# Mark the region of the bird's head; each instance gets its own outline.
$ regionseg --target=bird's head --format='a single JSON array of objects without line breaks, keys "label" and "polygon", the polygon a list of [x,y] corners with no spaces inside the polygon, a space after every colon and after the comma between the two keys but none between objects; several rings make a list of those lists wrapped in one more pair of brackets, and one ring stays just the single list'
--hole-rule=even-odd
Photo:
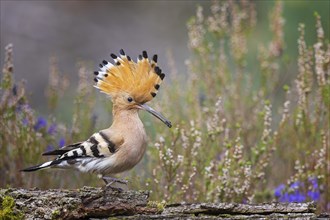
[{"label": "bird's head", "polygon": [[121,48],[119,57],[114,54],[109,55],[114,59],[114,64],[104,60],[100,66],[101,70],[93,72],[96,76],[94,80],[96,83],[95,87],[99,89],[102,92],[110,96],[115,108],[119,110],[136,110],[141,109],[147,111],[165,123],[168,127],[172,127],[171,122],[166,119],[166,118],[149,106],[146,103],[155,97],[162,81],[164,79],[165,75],[157,65],[157,55],[153,56],[152,60],[148,59],[147,51],[143,51],[142,55],[139,55],[137,62],[132,61],[131,57],[127,56]]}]

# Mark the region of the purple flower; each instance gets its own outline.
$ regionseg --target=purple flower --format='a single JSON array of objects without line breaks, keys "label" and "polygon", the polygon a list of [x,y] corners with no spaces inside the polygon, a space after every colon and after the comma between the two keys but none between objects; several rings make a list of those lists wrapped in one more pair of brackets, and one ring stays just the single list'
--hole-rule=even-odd
[{"label": "purple flower", "polygon": [[279,198],[277,199],[281,202],[304,202],[306,201],[306,197],[303,193],[299,191],[300,186],[302,186],[302,183],[298,181],[293,183],[290,186],[289,192],[286,192],[285,190],[285,186],[284,184],[280,184],[274,191],[274,196]]},{"label": "purple flower", "polygon": [[23,107],[21,106],[23,105],[17,105],[16,107],[16,111],[20,113],[21,112]]},{"label": "purple flower", "polygon": [[274,191],[274,194],[276,197],[280,197],[282,195],[285,188],[285,185],[284,184],[280,184]]},{"label": "purple flower", "polygon": [[313,188],[313,189],[307,192],[308,197],[312,200],[314,201],[318,201],[320,198],[320,193],[319,189],[318,180],[316,177],[311,177],[310,176],[309,181],[311,184]]},{"label": "purple flower", "polygon": [[25,126],[27,126],[29,123],[28,119],[26,118],[25,117],[22,121],[22,124]]},{"label": "purple flower", "polygon": [[307,194],[310,199],[314,201],[318,201],[320,198],[320,194],[319,190],[315,191],[308,191],[308,193]]},{"label": "purple flower", "polygon": [[313,189],[318,189],[318,182],[317,178],[313,177],[310,177],[309,180],[310,184],[311,183],[313,187]]},{"label": "purple flower", "polygon": [[304,202],[308,199],[315,201],[316,201],[320,200],[321,194],[320,192],[318,183],[317,178],[313,177],[309,177],[309,182],[312,186],[312,189],[307,192],[307,194],[306,194],[299,189],[305,185],[301,182],[297,181],[291,184],[289,188],[288,192],[286,192],[284,183],[280,185],[274,190],[274,194],[278,199],[278,201],[283,202]]},{"label": "purple flower", "polygon": [[38,117],[38,119],[35,125],[34,126],[34,130],[38,131],[39,130],[47,126],[47,122],[46,119],[45,119],[42,117]]},{"label": "purple flower", "polygon": [[289,195],[286,191],[282,196],[279,197],[279,201],[282,202],[288,202],[289,200]]},{"label": "purple flower", "polygon": [[31,110],[31,107],[27,104],[23,104],[19,103],[16,107],[16,111],[19,112],[30,110]]},{"label": "purple flower", "polygon": [[297,190],[294,193],[290,194],[289,193],[288,202],[305,202],[306,200],[306,196],[302,194],[302,193]]},{"label": "purple flower", "polygon": [[48,145],[46,149],[46,153],[47,152],[54,150],[54,146],[50,145]]},{"label": "purple flower", "polygon": [[49,126],[51,127],[49,127],[47,132],[51,135],[55,135],[57,131],[57,125],[54,123]]},{"label": "purple flower", "polygon": [[60,142],[58,143],[60,148],[61,148],[65,146],[65,140],[66,139],[62,138],[58,141]]}]

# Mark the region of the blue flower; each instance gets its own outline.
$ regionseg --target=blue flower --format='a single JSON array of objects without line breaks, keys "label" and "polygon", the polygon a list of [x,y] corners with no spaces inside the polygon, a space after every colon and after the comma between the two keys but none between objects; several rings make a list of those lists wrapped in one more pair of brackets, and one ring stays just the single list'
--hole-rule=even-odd
[{"label": "blue flower", "polygon": [[310,176],[309,181],[311,184],[313,189],[307,192],[308,197],[312,200],[314,201],[318,201],[320,198],[320,193],[319,189],[318,180],[316,177],[311,177]]},{"label": "blue flower", "polygon": [[288,202],[305,202],[306,200],[306,196],[302,194],[302,193],[297,190],[294,193],[290,194],[289,193]]},{"label": "blue flower", "polygon": [[313,189],[318,189],[318,182],[317,178],[313,177],[310,177],[309,180],[310,184],[311,183],[313,187]]},{"label": "blue flower", "polygon": [[306,193],[308,194],[306,194],[300,190],[305,185],[301,182],[297,181],[291,184],[288,191],[286,193],[285,189],[285,185],[283,184],[279,185],[274,191],[274,195],[278,198],[278,201],[283,202],[304,202],[308,199],[315,201],[319,201],[321,196],[321,194],[319,188],[318,179],[314,177],[311,177],[308,179],[310,184],[313,188]]},{"label": "blue flower", "polygon": [[301,182],[297,181],[293,183],[292,183],[289,188],[289,192],[286,192],[284,184],[280,184],[274,191],[274,196],[279,198],[277,199],[281,202],[305,202],[306,200],[306,195],[299,191],[299,188],[303,185]]},{"label": "blue flower", "polygon": [[282,195],[285,188],[285,185],[284,184],[280,184],[274,191],[274,194],[276,197],[280,197]]},{"label": "blue flower", "polygon": [[34,126],[34,130],[38,131],[39,130],[47,126],[47,122],[46,119],[45,119],[42,117],[38,117],[38,119],[35,125]]},{"label": "blue flower", "polygon": [[282,202],[288,202],[289,200],[289,195],[286,191],[282,196],[279,197],[279,201]]},{"label": "blue flower", "polygon": [[47,132],[51,135],[55,135],[57,131],[57,125],[54,123],[49,126],[51,127],[49,127]]},{"label": "blue flower", "polygon": [[65,146],[65,140],[66,139],[62,138],[58,141],[60,142],[58,143],[60,148],[61,148]]},{"label": "blue flower", "polygon": [[318,190],[316,191],[308,191],[307,195],[308,195],[310,199],[314,201],[318,201],[320,198],[320,191]]}]

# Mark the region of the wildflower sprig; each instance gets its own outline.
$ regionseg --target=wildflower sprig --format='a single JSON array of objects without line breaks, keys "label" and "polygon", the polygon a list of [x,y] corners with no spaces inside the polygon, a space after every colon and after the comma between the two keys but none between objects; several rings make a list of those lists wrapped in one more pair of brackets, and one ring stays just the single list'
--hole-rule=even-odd
[{"label": "wildflower sprig", "polygon": [[274,193],[274,195],[279,202],[302,202],[313,201],[317,202],[320,200],[321,190],[319,189],[323,188],[318,184],[318,179],[314,177],[310,177],[307,182],[306,184],[303,182],[297,181],[292,183],[287,187],[286,185],[282,184],[275,188]]},{"label": "wildflower sprig", "polygon": [[[329,129],[329,111],[325,104],[329,102],[323,84],[330,85],[326,72],[329,68],[326,43],[320,17],[316,15],[316,25],[318,36],[317,42],[311,47],[305,41],[306,27],[299,26],[300,37],[297,42],[297,68],[293,75],[293,81],[282,82],[288,64],[284,58],[287,52],[283,29],[286,21],[283,16],[284,4],[279,1],[275,3],[269,17],[269,23],[271,38],[267,41],[258,43],[255,48],[251,48],[251,38],[258,23],[254,2],[213,1],[210,15],[206,16],[201,6],[197,6],[196,15],[188,23],[189,46],[192,52],[191,58],[186,62],[189,72],[189,79],[184,79],[186,86],[186,92],[182,91],[183,83],[176,87],[180,92],[177,104],[184,110],[174,112],[173,117],[178,117],[179,127],[175,144],[172,137],[157,128],[157,134],[163,136],[165,145],[159,145],[159,160],[163,164],[169,163],[164,157],[166,151],[170,151],[173,165],[180,156],[180,163],[176,168],[176,176],[170,171],[175,178],[168,184],[172,190],[165,192],[169,201],[194,200],[253,202],[273,198],[279,201],[308,201],[317,199],[319,204],[324,204],[325,193],[322,189],[326,174],[325,152],[328,147],[329,135],[324,132]],[[159,185],[168,174],[166,166],[153,167],[153,176]],[[272,194],[273,188],[279,182],[287,182],[276,194]],[[317,177],[318,189],[313,188],[309,181],[310,176]],[[158,197],[164,195],[160,190],[152,190],[159,192]],[[250,62],[253,56],[258,62]],[[150,189],[157,188],[149,184]],[[200,138],[196,139],[197,130]],[[167,101],[172,103],[173,97]],[[191,191],[188,186],[194,186]],[[170,196],[175,192],[177,196]],[[158,155],[151,153],[153,157]]]}]

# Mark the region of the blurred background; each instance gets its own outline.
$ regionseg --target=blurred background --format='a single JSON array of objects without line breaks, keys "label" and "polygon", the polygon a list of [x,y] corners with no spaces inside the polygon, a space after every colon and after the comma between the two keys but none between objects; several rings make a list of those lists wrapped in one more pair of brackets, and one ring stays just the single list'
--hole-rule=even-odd
[{"label": "blurred background", "polygon": [[[151,199],[158,200],[163,199],[167,202],[194,201],[260,202],[267,201],[294,202],[316,201],[320,210],[330,210],[330,190],[329,151],[330,101],[329,52],[330,0],[303,1],[296,0],[278,1],[79,1],[10,1],[0,0],[0,65],[4,66],[0,84],[0,172],[5,177],[0,180],[0,187],[78,188],[85,185],[99,186],[103,184],[95,175],[49,170],[32,173],[23,173],[18,170],[47,160],[41,154],[46,151],[85,139],[94,132],[109,125],[111,121],[111,102],[92,87],[93,72],[103,59],[110,60],[110,53],[118,53],[121,48],[134,59],[145,49],[151,55],[157,53],[159,66],[167,74],[159,94],[150,104],[172,121],[173,128],[169,129],[151,116],[141,112],[140,116],[146,128],[149,140],[146,154],[138,166],[121,176],[130,180],[130,188],[151,190]],[[22,79],[26,80],[24,85],[19,83]],[[14,46],[5,48],[10,42]]]},{"label": "blurred background", "polygon": [[[167,58],[168,53],[173,55],[175,67],[180,74],[187,74],[185,60],[189,58],[189,51],[187,45],[188,39],[186,23],[195,13],[197,5],[203,6],[205,16],[210,13],[211,1],[191,1],[187,0],[175,1],[59,1],[1,0],[0,46],[1,50],[0,66],[3,66],[4,58],[4,47],[11,42],[14,46],[15,80],[24,79],[28,80],[26,85],[31,97],[31,105],[45,115],[47,108],[45,92],[48,78],[50,59],[53,55],[58,58],[59,71],[68,76],[72,84],[77,76],[77,61],[88,61],[92,70],[97,67],[98,63],[105,59],[110,60],[109,53],[118,53],[122,47],[131,57],[136,57],[145,49],[151,54],[158,53],[160,65],[166,73],[170,71]],[[329,13],[330,3],[326,0],[305,1],[293,0],[284,1],[284,9],[283,14],[286,20],[284,28],[286,45],[288,53],[297,54],[298,23],[305,23],[307,28],[315,27],[315,23],[312,14],[316,11],[322,16],[326,36],[329,36]],[[256,1],[258,23],[256,30],[260,39],[255,38],[255,42],[269,37],[268,14],[275,1]],[[315,32],[305,34],[307,42],[315,39]]]},{"label": "blurred background", "polygon": [[[206,5],[210,2],[200,1],[91,1],[1,1],[1,48],[10,43],[14,44],[16,78],[28,79],[27,88],[32,94],[32,105],[41,110],[45,111],[45,98],[44,94],[45,84],[48,80],[49,64],[49,58],[55,55],[58,59],[60,70],[72,79],[77,76],[77,61],[91,61],[91,68],[96,68],[103,59],[110,60],[110,53],[118,53],[122,47],[134,60],[145,49],[149,54],[158,53],[159,61],[165,72],[168,72],[166,53],[170,50],[173,54],[180,72],[184,72],[184,60],[188,57],[186,22],[195,12],[197,4]],[[3,64],[3,56],[0,63]]]}]

